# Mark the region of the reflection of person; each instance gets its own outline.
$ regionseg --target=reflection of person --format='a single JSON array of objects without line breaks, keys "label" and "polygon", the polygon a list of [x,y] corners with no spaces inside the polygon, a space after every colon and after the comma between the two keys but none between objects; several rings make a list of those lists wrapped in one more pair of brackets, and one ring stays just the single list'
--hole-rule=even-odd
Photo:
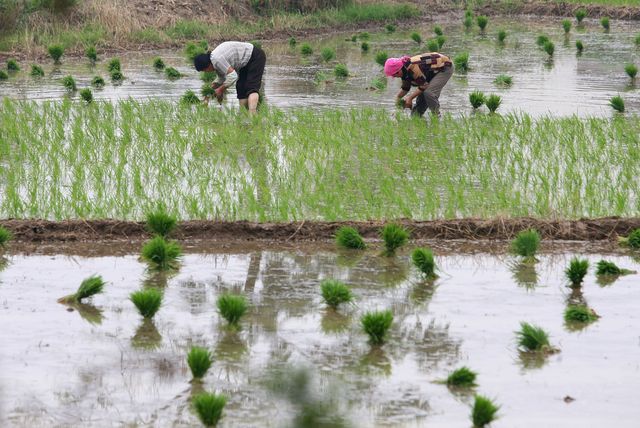
[{"label": "reflection of person", "polygon": [[236,85],[237,95],[241,105],[249,109],[250,113],[255,113],[259,100],[259,93],[262,82],[262,78],[266,62],[266,55],[261,49],[249,43],[229,41],[220,44],[212,51],[205,54],[197,55],[194,60],[194,66],[198,72],[216,72],[218,77],[211,86],[215,89],[216,99],[221,103],[225,91],[231,86]]},{"label": "reflection of person", "polygon": [[[442,89],[448,81],[453,73],[453,64],[447,56],[434,52],[417,55],[412,57],[406,56],[398,58],[390,58],[385,62],[384,71],[387,76],[401,78],[402,82],[401,90],[397,95],[397,102],[403,100],[405,108],[412,108],[413,113],[423,115],[428,108],[435,114],[439,114],[439,97]],[[405,97],[409,92],[412,86],[418,87],[413,93]],[[417,100],[414,108],[413,99]]]}]

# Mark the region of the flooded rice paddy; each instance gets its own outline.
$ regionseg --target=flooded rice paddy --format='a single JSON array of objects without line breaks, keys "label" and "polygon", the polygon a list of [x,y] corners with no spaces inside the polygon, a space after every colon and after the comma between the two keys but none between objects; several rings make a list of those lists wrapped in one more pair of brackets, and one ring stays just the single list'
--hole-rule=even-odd
[{"label": "flooded rice paddy", "polygon": [[[636,395],[639,388],[640,322],[636,303],[640,295],[637,275],[624,276],[612,283],[598,283],[591,269],[580,294],[567,289],[563,271],[572,256],[579,254],[594,263],[604,257],[623,267],[638,269],[637,258],[606,246],[572,243],[547,245],[534,268],[520,268],[512,257],[504,253],[507,243],[489,245],[454,242],[432,242],[441,277],[433,283],[424,282],[410,263],[408,249],[394,258],[383,258],[375,248],[361,253],[339,253],[330,245],[294,247],[221,247],[219,243],[190,246],[175,276],[152,276],[137,256],[138,246],[109,248],[108,244],[16,250],[4,256],[0,276],[0,322],[3,326],[0,356],[0,426],[193,426],[198,424],[187,403],[196,390],[184,357],[192,344],[210,348],[215,360],[202,388],[229,396],[221,426],[291,426],[302,404],[272,391],[275,374],[285,370],[289,377],[306,369],[310,381],[299,395],[335,419],[356,427],[392,426],[469,427],[471,396],[435,382],[462,365],[478,372],[476,392],[491,398],[501,407],[493,427],[535,427],[636,426],[640,416]],[[551,343],[562,351],[539,360],[526,358],[517,351],[514,332],[522,321],[538,324],[551,334]],[[374,309],[392,309],[395,319],[388,342],[381,349],[370,346],[357,321],[363,312]],[[244,294],[252,304],[238,331],[229,330],[216,312],[215,299],[226,290]],[[94,274],[101,274],[108,283],[105,292],[88,304],[70,311],[55,300],[74,291],[82,279]],[[153,322],[143,322],[128,299],[131,292],[151,285],[164,289],[164,303]],[[340,279],[352,287],[357,303],[334,312],[327,310],[318,291],[321,279]],[[602,317],[584,329],[572,329],[564,324],[563,313],[569,301],[583,300]]]},{"label": "flooded rice paddy", "polygon": [[[403,28],[393,34],[371,33],[369,52],[363,53],[360,48],[361,40],[351,42],[351,33],[337,34],[331,37],[299,38],[297,48],[291,48],[286,41],[261,43],[269,56],[265,79],[265,89],[269,104],[278,107],[343,107],[376,106],[394,109],[393,100],[400,83],[389,78],[386,90],[369,90],[375,79],[382,76],[381,67],[374,62],[375,53],[383,50],[392,56],[426,51],[424,43],[419,46],[409,38],[412,31],[419,31],[424,41],[434,37],[433,27],[436,23],[443,27],[446,40],[441,52],[451,56],[464,51],[470,51],[470,72],[456,73],[444,90],[441,99],[445,111],[458,115],[471,112],[467,95],[475,90],[499,94],[504,100],[498,112],[525,112],[535,116],[548,115],[610,116],[612,111],[608,104],[611,96],[622,95],[629,113],[640,113],[640,91],[624,72],[624,64],[640,62],[640,50],[632,42],[638,28],[635,22],[612,21],[610,32],[604,32],[597,19],[588,19],[582,28],[573,27],[569,35],[564,35],[560,18],[545,17],[509,19],[491,17],[485,35],[480,35],[476,26],[471,32],[465,32],[461,20],[429,22],[420,27]],[[188,88],[198,92],[203,84],[181,51],[155,51],[144,53],[128,53],[120,55],[126,80],[118,87],[108,82],[104,89],[94,91],[94,98],[112,100],[126,98],[179,98]],[[101,59],[94,69],[85,60],[65,59],[59,69],[46,62],[44,79],[28,77],[29,64],[25,62],[19,75],[0,83],[0,96],[28,99],[55,99],[65,96],[65,91],[60,81],[63,76],[70,74],[77,78],[79,88],[88,86],[92,77],[98,73],[107,79],[106,63],[112,56],[100,55]],[[169,81],[164,75],[153,70],[151,59],[159,54],[168,65],[176,68],[186,76],[176,81]],[[555,52],[552,59],[535,44],[539,34],[547,34],[555,44]],[[346,64],[352,76],[344,80],[335,80],[332,69],[338,62]],[[513,85],[508,88],[499,88],[492,82],[499,73],[513,76]],[[328,63],[322,61],[320,51],[327,46],[336,50],[336,59]],[[314,54],[304,58],[300,53],[300,44],[309,42],[314,50]],[[496,35],[499,29],[507,30],[508,35],[504,44],[497,43]],[[578,38],[583,41],[586,50],[580,55],[576,54],[575,42]],[[329,80],[323,83],[316,83],[317,72],[325,73]],[[234,95],[230,93],[228,105],[237,105]]]}]

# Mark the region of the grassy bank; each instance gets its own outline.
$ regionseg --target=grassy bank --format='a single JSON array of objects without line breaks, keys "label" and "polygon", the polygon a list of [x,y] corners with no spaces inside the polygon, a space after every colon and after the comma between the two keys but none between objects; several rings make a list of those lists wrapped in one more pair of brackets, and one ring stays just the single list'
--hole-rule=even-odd
[{"label": "grassy bank", "polygon": [[160,200],[185,219],[253,220],[258,221],[317,220],[360,220],[404,217],[416,220],[459,217],[532,216],[543,218],[568,218],[637,215],[637,166],[640,159],[640,123],[637,118],[593,119],[532,119],[526,116],[477,115],[458,119],[447,117],[426,127],[424,122],[381,110],[321,111],[268,111],[252,119],[241,114],[200,107],[191,108],[164,101],[79,104],[66,101],[40,104],[4,100],[0,114],[0,217],[64,219],[79,218],[138,219]]}]

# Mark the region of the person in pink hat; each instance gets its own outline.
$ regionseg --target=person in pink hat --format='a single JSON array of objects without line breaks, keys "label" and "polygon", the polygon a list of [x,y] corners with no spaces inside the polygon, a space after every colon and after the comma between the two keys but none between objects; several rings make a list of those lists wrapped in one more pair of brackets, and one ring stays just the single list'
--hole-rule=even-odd
[{"label": "person in pink hat", "polygon": [[[436,52],[430,52],[411,57],[407,56],[387,59],[384,66],[384,71],[387,76],[401,78],[402,82],[401,89],[396,98],[397,103],[403,102],[405,108],[410,108],[414,114],[423,115],[428,108],[433,114],[439,115],[440,104],[439,97],[442,89],[446,84],[453,73],[453,64],[449,57]],[[409,95],[412,86],[417,88]],[[412,101],[416,100],[415,107]]]}]

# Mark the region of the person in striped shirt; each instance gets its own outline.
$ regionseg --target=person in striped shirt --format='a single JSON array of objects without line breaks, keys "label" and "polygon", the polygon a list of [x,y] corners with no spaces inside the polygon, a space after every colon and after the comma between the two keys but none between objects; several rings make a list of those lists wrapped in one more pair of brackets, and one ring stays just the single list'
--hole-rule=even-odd
[{"label": "person in striped shirt", "polygon": [[[401,89],[396,98],[398,103],[403,102],[405,108],[410,108],[414,114],[423,115],[428,108],[432,113],[439,115],[440,104],[439,97],[442,89],[448,81],[453,73],[453,64],[447,56],[436,52],[430,52],[411,57],[407,56],[387,59],[384,66],[384,71],[387,76],[401,78],[402,82]],[[415,91],[409,94],[411,87],[416,87]],[[414,98],[416,102],[414,107],[413,103]]]}]

